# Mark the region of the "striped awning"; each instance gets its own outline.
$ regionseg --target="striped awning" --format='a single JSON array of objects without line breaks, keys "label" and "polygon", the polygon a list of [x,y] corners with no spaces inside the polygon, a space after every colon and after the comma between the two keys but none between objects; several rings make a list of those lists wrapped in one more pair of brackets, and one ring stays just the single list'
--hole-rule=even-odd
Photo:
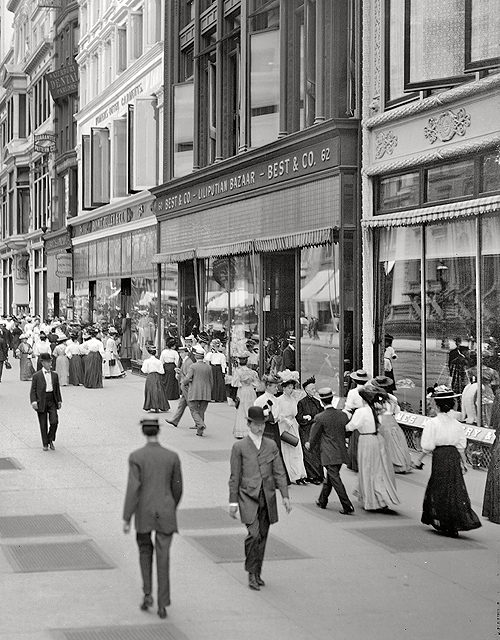
[{"label": "striped awning", "polygon": [[393,214],[381,215],[371,218],[362,220],[362,226],[367,228],[382,227],[390,227],[413,226],[424,224],[435,224],[443,221],[483,215],[495,212],[500,212],[500,196],[496,195],[488,198],[481,198],[470,200],[398,212]]},{"label": "striped awning", "polygon": [[194,249],[192,249],[179,252],[169,252],[154,254],[151,260],[153,264],[170,263],[176,263],[191,260],[196,257],[196,252]]}]

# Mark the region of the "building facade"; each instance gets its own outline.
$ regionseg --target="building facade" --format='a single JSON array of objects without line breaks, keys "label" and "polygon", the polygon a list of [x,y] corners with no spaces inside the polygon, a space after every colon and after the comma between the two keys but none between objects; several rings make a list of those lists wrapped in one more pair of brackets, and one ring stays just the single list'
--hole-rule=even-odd
[{"label": "building facade", "polygon": [[68,222],[72,232],[74,289],[74,318],[86,322],[108,322],[124,332],[126,347],[122,356],[130,358],[132,341],[154,340],[157,326],[156,299],[156,269],[150,261],[156,250],[156,221],[151,207],[153,199],[149,189],[159,184],[162,158],[160,141],[163,129],[163,3],[159,0],[128,0],[119,4],[108,0],[80,0],[80,36],[77,60],[80,73],[80,106],[76,116],[77,130],[77,152],[79,161],[77,215]]},{"label": "building facade", "polygon": [[384,335],[391,334],[398,359],[393,362],[401,398],[412,413],[425,412],[426,390],[436,384],[450,383],[459,394],[470,383],[471,405],[463,408],[469,421],[488,426],[491,413],[492,389],[500,384],[500,281],[500,51],[497,34],[500,27],[500,8],[497,2],[475,2],[468,0],[447,0],[439,3],[439,15],[428,0],[406,0],[405,4],[391,0],[371,0],[364,2],[363,133],[363,357],[367,368],[384,370]]},{"label": "building facade", "polygon": [[260,342],[260,373],[280,367],[281,353],[289,335],[296,337],[295,364],[304,379],[314,372],[322,383],[341,391],[344,372],[359,363],[359,289],[358,108],[358,63],[357,38],[360,18],[356,2],[233,0],[167,3],[165,50],[165,82],[164,183],[154,191],[158,224],[158,295],[164,299],[178,274],[179,303],[175,324],[183,335],[200,329],[228,339],[232,353],[249,338]]}]

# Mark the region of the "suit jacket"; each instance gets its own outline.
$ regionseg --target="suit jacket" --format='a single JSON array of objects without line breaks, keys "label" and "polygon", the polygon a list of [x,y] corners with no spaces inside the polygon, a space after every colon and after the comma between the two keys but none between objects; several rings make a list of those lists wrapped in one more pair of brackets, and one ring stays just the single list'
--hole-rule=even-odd
[{"label": "suit jacket", "polygon": [[264,491],[270,523],[275,523],[278,519],[278,515],[276,499],[276,486],[280,491],[283,497],[288,497],[288,490],[285,470],[275,442],[268,438],[263,437],[260,449],[256,447],[249,436],[233,444],[230,463],[231,471],[229,482],[230,503],[239,503],[241,521],[245,524],[251,524],[257,516],[261,487]]},{"label": "suit jacket", "polygon": [[0,335],[0,362],[2,362],[8,359],[8,344],[1,334]]},{"label": "suit jacket", "polygon": [[[37,411],[41,413],[45,412],[46,408],[46,384],[43,369],[35,373],[32,378],[32,383],[30,393],[30,403],[37,402]],[[61,403],[62,401],[58,373],[51,371],[52,382],[54,398],[57,403]]]},{"label": "suit jacket", "polygon": [[188,401],[200,400],[211,401],[212,383],[212,371],[210,365],[202,361],[197,361],[190,366],[185,377],[182,385],[183,387],[183,391],[187,390],[187,397]]},{"label": "suit jacket", "polygon": [[[323,407],[320,401],[313,397],[307,395],[299,401],[297,407],[298,411],[296,417],[297,422],[300,426],[305,427],[311,425],[315,416],[323,411]],[[304,417],[306,415],[312,416],[310,420],[305,420]]]},{"label": "suit jacket", "polygon": [[345,426],[349,420],[348,416],[342,411],[329,406],[321,413],[315,416],[310,436],[310,445],[312,449],[319,438],[320,445],[321,461],[323,466],[336,464],[349,463],[349,458],[345,441],[346,435]]},{"label": "suit jacket", "polygon": [[289,345],[283,350],[282,357],[282,370],[288,369],[294,371],[296,366],[296,351]]},{"label": "suit jacket", "polygon": [[167,534],[177,532],[176,510],[182,495],[182,477],[180,459],[176,453],[164,447],[157,442],[149,442],[143,447],[133,452],[129,458],[129,469],[128,482],[124,506],[123,519],[128,522],[135,515],[135,526],[138,533],[147,533],[154,530]]}]

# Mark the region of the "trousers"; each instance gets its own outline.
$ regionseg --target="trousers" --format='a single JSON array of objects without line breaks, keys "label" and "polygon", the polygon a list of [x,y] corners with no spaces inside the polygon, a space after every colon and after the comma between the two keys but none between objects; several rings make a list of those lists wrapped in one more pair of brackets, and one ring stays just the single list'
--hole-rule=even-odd
[{"label": "trousers", "polygon": [[328,502],[328,498],[333,488],[337,494],[343,508],[348,511],[352,510],[353,506],[348,496],[344,485],[340,477],[340,472],[341,464],[325,465],[326,473],[326,477],[323,483],[323,487],[318,500],[319,503],[326,506]]},{"label": "trousers", "polygon": [[259,496],[259,505],[255,520],[250,524],[246,524],[248,534],[245,540],[245,570],[249,573],[260,575],[264,558],[266,544],[270,526],[270,522],[264,493],[261,489]]},{"label": "trousers", "polygon": [[[56,433],[58,426],[58,420],[57,405],[52,392],[46,393],[45,412],[37,412],[43,446],[47,446],[56,439]],[[48,422],[50,426],[48,430]]]},{"label": "trousers", "polygon": [[172,422],[177,425],[180,421],[184,413],[186,408],[188,407],[188,403],[186,395],[184,392],[182,392],[180,398],[177,409],[171,421]]},{"label": "trousers", "polygon": [[154,546],[151,537],[151,532],[143,533],[136,533],[136,539],[139,550],[139,559],[143,585],[143,591],[144,595],[151,595],[152,591],[152,575],[153,555],[154,549],[156,546],[156,555],[157,575],[158,593],[157,598],[158,608],[166,607],[170,605],[170,548],[173,534],[165,534],[156,530]]},{"label": "trousers", "polygon": [[209,402],[204,400],[192,400],[187,402],[192,416],[196,426],[198,430],[202,430],[206,428],[205,421],[204,421],[206,409],[207,409]]}]

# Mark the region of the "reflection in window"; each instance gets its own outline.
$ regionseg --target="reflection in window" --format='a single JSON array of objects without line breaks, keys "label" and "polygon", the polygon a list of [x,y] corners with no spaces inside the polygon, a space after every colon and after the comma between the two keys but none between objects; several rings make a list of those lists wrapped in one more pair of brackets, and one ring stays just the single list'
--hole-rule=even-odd
[{"label": "reflection in window", "polygon": [[181,177],[187,175],[193,171],[193,165],[194,129],[194,87],[193,82],[174,86],[174,177]]},{"label": "reflection in window", "polygon": [[419,172],[389,177],[381,179],[379,185],[379,210],[384,210],[395,209],[419,205],[419,199],[420,190],[419,181]]},{"label": "reflection in window", "polygon": [[[422,315],[420,274],[421,258],[421,229],[412,227],[384,228],[380,235],[379,262],[379,276],[380,280],[379,301],[380,312],[379,325],[379,338],[382,348],[385,334],[394,336],[393,344],[397,357],[393,365],[393,370],[397,388],[396,395],[402,410],[419,413],[422,393],[421,384],[421,340],[420,336]],[[383,352],[381,352],[377,370],[372,371],[374,375],[384,373]]]},{"label": "reflection in window", "polygon": [[301,277],[300,300],[301,312],[300,317],[301,337],[300,341],[301,351],[301,379],[304,380],[314,375],[317,379],[317,388],[327,386],[332,388],[337,395],[340,391],[340,378],[339,374],[340,352],[339,338],[340,310],[339,253],[336,245],[319,246],[301,249]]},{"label": "reflection in window", "polygon": [[250,38],[251,63],[250,80],[250,107],[251,129],[251,147],[258,147],[277,139],[279,130],[279,30],[270,31],[252,34]]},{"label": "reflection in window", "polygon": [[426,171],[426,201],[431,202],[447,200],[474,195],[474,160],[469,160],[463,162],[435,167]]},{"label": "reflection in window", "polygon": [[486,156],[482,160],[481,192],[484,193],[500,191],[500,153]]},{"label": "reflection in window", "polygon": [[500,31],[500,6],[497,0],[469,0],[466,4],[466,13],[469,23],[466,30],[467,43],[466,52],[466,64],[468,70],[476,70],[500,64],[500,43],[498,35]]}]

